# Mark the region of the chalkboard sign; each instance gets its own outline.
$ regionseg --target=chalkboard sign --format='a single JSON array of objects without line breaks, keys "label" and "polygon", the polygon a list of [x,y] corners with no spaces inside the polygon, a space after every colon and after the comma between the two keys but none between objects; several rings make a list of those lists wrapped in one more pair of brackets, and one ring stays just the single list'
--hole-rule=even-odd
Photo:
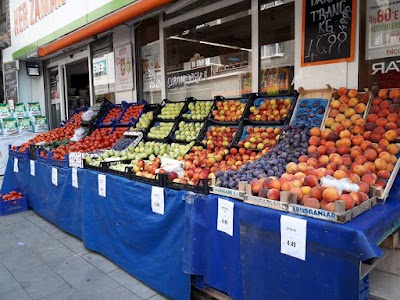
[{"label": "chalkboard sign", "polygon": [[8,62],[10,63],[5,63],[3,69],[4,74],[5,90],[5,100],[12,99],[16,104],[18,101],[18,88],[17,73],[16,62]]},{"label": "chalkboard sign", "polygon": [[356,0],[303,0],[303,25],[302,48],[302,56],[301,65],[304,66],[334,63],[354,60],[354,43],[356,23]]}]

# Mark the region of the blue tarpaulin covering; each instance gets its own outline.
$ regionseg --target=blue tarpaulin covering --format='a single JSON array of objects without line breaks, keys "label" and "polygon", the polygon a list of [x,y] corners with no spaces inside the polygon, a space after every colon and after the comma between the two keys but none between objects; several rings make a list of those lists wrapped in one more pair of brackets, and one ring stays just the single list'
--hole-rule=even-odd
[{"label": "blue tarpaulin covering", "polygon": [[72,169],[57,168],[58,176],[58,186],[53,185],[51,179],[52,167],[40,162],[35,163],[36,173],[34,177],[30,175],[29,160],[19,160],[19,173],[13,172],[14,160],[10,157],[2,189],[4,193],[18,188],[28,192],[30,206],[38,213],[64,230],[82,239],[87,248],[101,253],[143,282],[164,295],[172,299],[190,299],[190,275],[183,273],[183,259],[185,212],[185,204],[183,197],[186,193],[173,190],[165,189],[165,214],[161,215],[152,212],[150,198],[152,186],[145,184],[131,181],[122,177],[106,174],[106,197],[98,196],[98,172],[82,169],[78,170],[78,189],[72,187]]}]

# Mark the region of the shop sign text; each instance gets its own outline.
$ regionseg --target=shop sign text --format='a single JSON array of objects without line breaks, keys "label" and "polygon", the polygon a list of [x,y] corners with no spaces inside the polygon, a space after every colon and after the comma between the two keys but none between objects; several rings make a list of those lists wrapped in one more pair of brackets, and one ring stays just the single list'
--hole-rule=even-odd
[{"label": "shop sign text", "polygon": [[66,4],[66,0],[26,0],[14,10],[14,35],[18,35],[27,29],[31,26],[39,22],[43,18],[50,14],[56,9]]},{"label": "shop sign text", "polygon": [[170,89],[183,87],[189,85],[197,84],[202,80],[206,79],[210,76],[211,72],[211,67],[206,67],[204,68],[199,68],[194,70],[186,71],[181,72],[168,75],[167,80],[167,87]]}]

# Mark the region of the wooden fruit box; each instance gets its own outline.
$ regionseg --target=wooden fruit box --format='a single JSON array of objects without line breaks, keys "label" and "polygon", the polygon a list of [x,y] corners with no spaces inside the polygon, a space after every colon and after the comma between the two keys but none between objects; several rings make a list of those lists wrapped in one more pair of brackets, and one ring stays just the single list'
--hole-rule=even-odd
[{"label": "wooden fruit box", "polygon": [[332,89],[330,85],[329,86],[328,84],[326,89],[310,90],[305,90],[305,89],[301,87],[298,89],[299,95],[289,124],[292,125],[296,118],[297,113],[299,109],[299,103],[300,105],[302,99],[316,99],[327,100],[325,111],[320,127],[322,130],[322,127],[327,117],[331,99],[332,99]]},{"label": "wooden fruit box", "polygon": [[392,172],[391,173],[386,185],[384,189],[380,188],[376,188],[376,192],[377,198],[378,198],[380,203],[385,203],[390,191],[397,176],[400,168],[400,161],[399,156]]},{"label": "wooden fruit box", "polygon": [[[325,117],[320,128],[321,128],[321,130],[325,129],[325,125],[326,121],[329,117],[329,116],[331,109],[331,104],[332,100],[340,99],[338,98],[341,97],[337,94],[337,90],[336,89],[334,90],[333,88],[331,98],[327,109]],[[364,93],[368,95],[368,100],[364,113],[362,117],[365,119],[367,118],[370,108],[373,96],[373,91],[372,93],[369,89],[365,88],[363,91],[359,91],[358,90],[359,94]]]},{"label": "wooden fruit box", "polygon": [[288,192],[282,191],[280,193],[280,200],[273,200],[256,196],[253,196],[251,191],[251,187],[248,183],[248,185],[246,185],[246,193],[244,197],[244,202],[250,204],[258,206],[260,206],[268,208],[275,210],[283,211],[287,211],[290,200],[294,195],[294,194]]},{"label": "wooden fruit box", "polygon": [[351,220],[374,207],[377,203],[377,198],[375,188],[371,187],[370,190],[370,199],[351,209],[346,211],[345,208],[345,201],[341,200],[335,201],[335,212],[331,212],[323,209],[318,209],[307,207],[300,205],[292,203],[288,203],[288,212],[295,214],[323,220],[333,222],[339,223],[343,224]]},{"label": "wooden fruit box", "polygon": [[244,181],[239,182],[239,189],[237,190],[216,186],[216,180],[214,176],[211,180],[210,193],[228,197],[244,201],[244,199],[246,187],[247,182],[242,182]]}]

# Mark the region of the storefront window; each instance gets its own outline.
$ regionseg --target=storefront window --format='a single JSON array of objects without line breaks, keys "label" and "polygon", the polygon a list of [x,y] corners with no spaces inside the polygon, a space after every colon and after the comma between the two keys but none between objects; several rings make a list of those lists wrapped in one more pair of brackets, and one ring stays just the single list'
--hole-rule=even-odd
[{"label": "storefront window", "polygon": [[114,57],[112,42],[112,36],[111,34],[91,44],[93,55],[92,63],[93,73],[93,82],[95,98],[98,99],[102,99],[104,98],[111,102],[114,102],[115,82]]},{"label": "storefront window", "polygon": [[161,92],[162,84],[161,72],[160,55],[159,28],[159,17],[154,17],[141,22],[137,28],[136,33],[136,39],[138,42],[137,53],[138,57],[137,61],[142,63],[137,67],[139,86],[143,87],[139,91],[139,99],[143,99],[151,103],[160,103],[162,100]]},{"label": "storefront window", "polygon": [[[246,1],[203,15],[194,16],[186,21],[172,26],[166,29],[166,60],[167,70],[166,81],[168,98],[172,100],[181,100],[190,96],[200,99],[209,99],[217,95],[228,97],[240,97],[251,93],[251,83],[252,79],[251,72],[251,26],[250,1]],[[196,12],[202,12],[199,8]]]},{"label": "storefront window", "polygon": [[361,1],[360,29],[359,73],[359,88],[370,88],[377,85],[381,88],[393,88],[399,86],[400,76],[400,65],[399,61],[400,57],[400,32],[399,28],[400,8],[398,1],[390,1],[369,0],[365,1]]},{"label": "storefront window", "polygon": [[271,95],[291,93],[292,88],[293,70],[295,49],[294,38],[294,1],[281,0],[279,1],[262,1],[260,5],[259,19],[260,49],[260,91]]}]

